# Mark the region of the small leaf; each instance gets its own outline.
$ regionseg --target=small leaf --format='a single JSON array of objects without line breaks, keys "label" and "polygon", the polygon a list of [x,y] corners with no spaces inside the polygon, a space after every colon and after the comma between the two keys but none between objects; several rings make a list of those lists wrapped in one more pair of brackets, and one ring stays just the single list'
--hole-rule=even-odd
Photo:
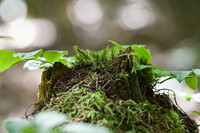
[{"label": "small leaf", "polygon": [[157,75],[159,77],[164,77],[172,75],[171,74],[171,72],[169,71],[158,70],[154,70],[154,71]]},{"label": "small leaf", "polygon": [[68,51],[63,51],[49,50],[50,51],[45,51],[43,55],[43,57],[48,61],[46,62],[53,63],[57,61],[62,57],[63,57],[63,56],[68,54]]},{"label": "small leaf", "polygon": [[125,51],[126,49],[126,47],[124,47],[118,43],[114,41],[110,40],[108,41],[115,45],[118,49],[119,50],[120,49]]},{"label": "small leaf", "polygon": [[92,125],[85,123],[73,123],[69,124],[63,127],[63,132],[66,133],[111,133],[107,128],[94,125]]},{"label": "small leaf", "polygon": [[0,36],[1,40],[2,39],[14,40],[11,36]]},{"label": "small leaf", "polygon": [[61,62],[63,65],[68,66],[69,62],[68,64],[68,61],[64,59],[60,59],[60,60],[56,62]]},{"label": "small leaf", "polygon": [[152,65],[143,65],[137,64],[133,66],[133,70],[135,71],[140,70],[147,68],[150,68],[154,66]]},{"label": "small leaf", "polygon": [[66,66],[70,66],[70,61],[72,57],[62,57],[56,62],[61,62],[62,64]]},{"label": "small leaf", "polygon": [[28,68],[26,69],[32,70],[41,69],[45,67],[52,66],[52,64],[48,63],[44,63],[40,61],[32,60],[27,61],[24,65],[23,68]]},{"label": "small leaf", "polygon": [[5,128],[8,132],[9,133],[23,133],[24,130],[28,128],[30,128],[31,123],[27,120],[22,120],[24,121],[7,121],[5,124]]},{"label": "small leaf", "polygon": [[31,52],[25,53],[18,53],[13,55],[14,57],[18,57],[16,56],[20,57],[21,60],[34,59],[36,60],[43,52],[43,50],[41,49]]},{"label": "small leaf", "polygon": [[149,64],[152,58],[151,54],[150,53],[149,49],[147,49],[146,50],[145,45],[133,45],[131,46],[132,48],[135,52],[138,58],[142,64]]},{"label": "small leaf", "polygon": [[46,67],[49,67],[53,65],[50,63],[44,63],[42,64],[41,64],[39,68],[42,69]]},{"label": "small leaf", "polygon": [[189,87],[194,90],[195,90],[195,89],[198,85],[198,78],[196,77],[188,77],[184,79],[186,80],[185,81],[188,86]]},{"label": "small leaf", "polygon": [[157,70],[166,71],[161,67],[157,66],[153,66],[154,69]]},{"label": "small leaf", "polygon": [[48,112],[42,112],[38,114],[34,117],[34,121],[37,127],[42,131],[47,131],[65,122],[67,119],[66,115],[56,112],[50,112],[46,111]]},{"label": "small leaf", "polygon": [[200,76],[200,69],[194,69],[192,70],[196,75]]},{"label": "small leaf", "polygon": [[46,62],[48,61],[43,57],[39,57],[38,56],[37,61]]},{"label": "small leaf", "polygon": [[13,66],[21,62],[21,59],[18,57],[14,57],[13,54],[17,54],[15,52],[6,50],[0,50],[0,73]]},{"label": "small leaf", "polygon": [[179,83],[183,81],[186,77],[192,73],[192,71],[172,71],[172,74],[173,76]]},{"label": "small leaf", "polygon": [[188,93],[185,97],[186,102],[187,101],[190,101],[193,95],[192,93]]},{"label": "small leaf", "polygon": [[200,112],[196,111],[192,111],[192,112],[197,114],[200,115]]}]

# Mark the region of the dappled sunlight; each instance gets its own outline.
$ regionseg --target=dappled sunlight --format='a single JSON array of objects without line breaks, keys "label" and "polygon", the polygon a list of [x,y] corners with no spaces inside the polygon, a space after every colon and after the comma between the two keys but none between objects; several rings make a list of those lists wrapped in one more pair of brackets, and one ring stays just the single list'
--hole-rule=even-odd
[{"label": "dappled sunlight", "polygon": [[8,32],[7,30],[8,34],[6,34],[14,38],[14,41],[12,41],[12,45],[16,48],[23,48],[27,47],[32,44],[36,37],[37,33],[36,28],[34,24],[31,20],[26,20],[20,23],[14,23],[14,22],[9,25],[8,28]]},{"label": "dappled sunlight", "polygon": [[77,0],[79,1],[74,0],[69,5],[67,9],[67,13],[69,18],[72,23],[73,24],[85,30],[95,30],[99,28],[102,22],[103,17],[103,13],[102,9],[99,4],[97,0]]},{"label": "dappled sunlight", "polygon": [[0,27],[0,34],[11,36],[14,39],[12,40],[0,40],[1,45],[0,46],[1,49],[6,48],[12,47],[13,48],[18,48],[37,47],[46,47],[51,45],[55,42],[57,35],[56,27],[55,27],[54,23],[47,19],[27,19],[23,21],[19,21],[17,20],[11,23],[5,24]]},{"label": "dappled sunlight", "polygon": [[3,21],[8,22],[14,21],[18,19],[25,19],[27,15],[27,7],[26,3],[22,0],[3,0],[0,6],[0,15]]},{"label": "dappled sunlight", "polygon": [[151,24],[155,21],[155,18],[154,13],[149,3],[145,0],[140,2],[140,1],[136,3],[127,4],[120,8],[119,13],[118,20],[121,27],[127,29],[133,30],[137,30],[145,27]]},{"label": "dappled sunlight", "polygon": [[44,47],[42,48],[46,47],[51,46],[55,41],[57,37],[57,31],[55,25],[52,21],[49,20],[44,18],[45,19],[33,19],[33,22],[36,27],[37,34],[35,39],[33,43],[33,46],[36,47]]}]

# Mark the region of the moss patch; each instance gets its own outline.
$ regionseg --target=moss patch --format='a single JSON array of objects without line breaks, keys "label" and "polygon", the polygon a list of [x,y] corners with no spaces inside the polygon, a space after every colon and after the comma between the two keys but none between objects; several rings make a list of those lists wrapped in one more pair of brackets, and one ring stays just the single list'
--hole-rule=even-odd
[{"label": "moss patch", "polygon": [[50,103],[45,106],[42,110],[55,110],[64,113],[68,114],[70,118],[70,122],[87,122],[108,127],[114,131],[119,132],[128,132],[135,133],[142,132],[146,133],[153,132],[158,132],[185,133],[189,132],[183,122],[183,120],[176,111],[172,109],[168,110],[163,108],[156,105],[151,104],[147,101],[141,102],[137,104],[132,100],[120,100],[114,102],[106,97],[105,93],[100,90],[98,90],[94,93],[89,90],[90,89],[82,88],[81,89],[77,88],[71,92],[66,92],[60,93],[51,99]]},{"label": "moss patch", "polygon": [[42,81],[39,88],[39,101],[35,103],[35,112],[49,110],[56,110],[68,114],[70,117],[70,122],[82,121],[106,126],[118,133],[143,133],[147,132],[156,133],[154,132],[163,133],[168,132],[185,133],[189,132],[194,133],[198,133],[197,124],[192,120],[183,112],[178,109],[171,101],[167,95],[163,94],[156,95],[153,90],[156,83],[157,83],[158,79],[153,71],[154,67],[148,67],[152,64],[148,64],[142,56],[138,57],[129,46],[125,51],[114,48],[107,48],[98,52],[87,50],[82,50],[75,46],[75,51],[77,52],[76,59],[70,68],[59,63],[55,63],[53,67],[45,69],[42,76]]}]

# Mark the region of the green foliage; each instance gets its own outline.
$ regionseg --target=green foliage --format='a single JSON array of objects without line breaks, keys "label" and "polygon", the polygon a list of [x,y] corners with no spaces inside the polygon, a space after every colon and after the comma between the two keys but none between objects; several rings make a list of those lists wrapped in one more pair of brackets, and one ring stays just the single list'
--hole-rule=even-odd
[{"label": "green foliage", "polygon": [[[28,61],[24,64],[24,68],[27,68],[31,70],[41,68],[41,69],[47,66],[51,66],[56,62],[60,62],[65,65],[68,66],[75,66],[79,65],[84,66],[82,65],[89,66],[95,66],[102,67],[109,66],[112,62],[114,60],[118,57],[121,51],[123,51],[124,55],[128,55],[128,59],[135,63],[132,67],[132,72],[134,72],[145,69],[150,68],[151,68],[156,75],[157,79],[158,78],[169,76],[171,78],[175,78],[178,82],[182,82],[184,80],[189,87],[194,90],[197,86],[199,81],[196,79],[200,77],[200,69],[194,69],[191,71],[166,71],[160,67],[154,66],[150,63],[152,57],[149,50],[144,47],[146,46],[142,45],[131,45],[132,50],[134,50],[134,52],[132,51],[126,52],[128,46],[118,44],[118,43],[110,40],[108,41],[115,45],[114,47],[108,47],[102,50],[97,52],[90,50],[83,50],[78,47],[79,46],[74,46],[74,49],[77,54],[72,58],[68,57],[64,57],[68,54],[68,51],[59,51],[53,50],[45,51],[44,54],[42,49],[40,49],[36,51],[25,53],[17,53],[13,51],[4,50],[0,50],[0,72],[2,72],[11,67],[18,64],[23,61]],[[40,56],[43,54],[43,57]]]},{"label": "green foliage", "polygon": [[171,73],[174,78],[177,79],[178,82],[182,82],[186,77],[192,73],[192,71],[172,71]]},{"label": "green foliage", "polygon": [[196,77],[188,77],[184,79],[186,80],[185,81],[188,86],[192,89],[194,90],[198,85],[198,78]]},{"label": "green foliage", "polygon": [[137,104],[132,100],[121,100],[114,102],[110,99],[109,100],[103,91],[99,90],[93,93],[89,89],[83,88],[78,88],[70,92],[63,92],[52,98],[49,104],[46,104],[42,111],[49,110],[58,110],[63,113],[68,114],[69,118],[69,122],[90,122],[90,123],[108,127],[114,131],[122,131],[128,133],[136,133],[140,132],[149,133],[149,129],[156,131],[154,123],[159,127],[163,127],[160,129],[164,132],[183,132],[187,133],[188,132],[183,122],[178,113],[176,113],[172,108],[168,113],[168,110],[158,106],[154,104],[151,104],[147,101],[141,102]]},{"label": "green foliage", "polygon": [[40,132],[47,132],[54,128],[54,127],[58,126],[63,123],[67,120],[67,117],[65,115],[55,112],[42,112],[38,114],[34,117],[35,118],[33,120],[34,124],[37,128],[39,133]]},{"label": "green foliage", "polygon": [[17,53],[16,52],[5,50],[0,50],[0,72],[2,72],[7,69],[21,62],[20,56],[19,58],[18,56],[16,57],[12,56]]},{"label": "green foliage", "polygon": [[115,49],[118,47],[111,47],[113,48],[108,47],[102,50],[97,52],[90,50],[83,50],[78,47],[79,46],[74,46],[74,49],[77,54],[75,56],[75,61],[74,66],[79,66],[77,65],[84,66],[96,66],[103,67],[107,66],[111,64],[112,61],[113,63],[114,58],[116,58],[119,52],[120,51]]},{"label": "green foliage", "polygon": [[196,111],[193,111],[193,113],[195,113],[199,115],[200,115],[200,112]]},{"label": "green foliage", "polygon": [[114,41],[110,40],[108,41],[110,42],[114,45],[115,45],[117,50],[121,50],[119,49],[123,50],[126,50],[126,48],[118,43]]},{"label": "green foliage", "polygon": [[94,125],[85,123],[74,123],[68,124],[68,120],[66,115],[57,112],[51,111],[47,111],[45,112],[41,112],[35,115],[33,119],[26,119],[19,121],[13,120],[9,120],[5,122],[4,126],[7,132],[10,133],[67,133],[95,133],[93,132],[102,133],[111,133],[111,131],[110,131],[106,128]]},{"label": "green foliage", "polygon": [[31,52],[25,53],[17,53],[12,55],[15,57],[20,57],[21,60],[28,60],[32,59],[37,60],[37,59],[43,52],[43,50],[41,49]]},{"label": "green foliage", "polygon": [[194,69],[192,70],[199,78],[200,76],[200,69]]},{"label": "green foliage", "polygon": [[[50,51],[45,51],[44,54],[42,49],[40,49],[35,51],[26,53],[17,53],[12,51],[4,50],[0,50],[0,72],[2,72],[6,70],[7,69],[11,68],[13,66],[18,64],[23,61],[27,61],[24,66],[24,68],[28,68],[28,69],[32,70],[40,68],[43,68],[47,66],[51,66],[56,62],[60,62],[64,64],[64,65],[68,65],[68,62],[66,58],[63,57],[68,54],[68,51],[56,51],[48,50]],[[42,55],[42,53],[44,57],[39,57]]]},{"label": "green foliage", "polygon": [[192,93],[188,93],[185,97],[186,102],[187,101],[190,101],[193,94]]},{"label": "green foliage", "polygon": [[45,51],[43,55],[43,56],[46,60],[47,62],[52,63],[57,62],[62,58],[60,57],[64,57],[63,56],[68,54],[68,51],[63,51],[49,50],[50,51]]},{"label": "green foliage", "polygon": [[[9,133],[24,133],[22,132],[33,130],[31,129],[30,128],[30,124],[31,124],[29,120],[25,120],[18,122],[20,121],[16,121],[12,120],[11,121],[7,121],[5,124],[5,127],[8,132]],[[31,133],[30,131],[29,133]]]},{"label": "green foliage", "polygon": [[164,119],[168,120],[167,125],[169,125],[171,130],[172,131],[168,131],[168,133],[172,133],[176,132],[179,133],[183,132],[187,132],[189,133],[189,131],[185,131],[185,125],[182,125],[183,122],[184,121],[179,119],[179,115],[174,110],[170,110],[164,115]]},{"label": "green foliage", "polygon": [[149,64],[152,58],[152,57],[149,50],[145,48],[145,45],[133,45],[131,46],[132,48],[135,52],[137,56],[140,61],[141,64]]},{"label": "green foliage", "polygon": [[[147,85],[139,86],[143,89],[148,87],[153,84],[159,83],[158,80],[162,77],[169,77],[168,79],[175,78],[179,82],[185,81],[188,86],[189,87],[194,90],[198,84],[198,79],[200,76],[200,69],[194,69],[190,71],[165,71],[163,68],[150,64],[152,57],[149,49],[145,49],[145,45],[133,45],[135,44],[129,46],[125,45],[121,45],[113,41],[109,41],[116,46],[106,48],[98,52],[90,50],[85,50],[81,49],[77,46],[73,46],[76,54],[73,58],[65,56],[68,55],[68,51],[61,51],[51,50],[43,52],[43,50],[41,49],[32,52],[24,53],[17,53],[13,51],[4,50],[0,50],[0,73],[23,61],[27,61],[26,62],[23,67],[32,70],[40,68],[44,68],[48,66],[52,66],[56,62],[60,62],[66,66],[70,67],[79,66],[90,66],[102,68],[109,67],[112,65],[120,64],[120,66],[125,67],[131,68],[131,73],[139,75],[137,79]],[[119,62],[124,60],[124,57],[126,62]],[[119,77],[124,79],[127,77]],[[127,61],[129,63],[127,67]],[[141,90],[144,91],[145,93],[145,90]]]},{"label": "green foliage", "polygon": [[175,78],[180,84],[184,79],[185,81],[188,86],[189,87],[194,90],[198,85],[198,79],[199,75],[197,74],[199,69],[194,69],[191,71],[169,71],[157,70],[153,71],[156,73],[157,77],[164,77],[168,76],[170,77],[169,79]]},{"label": "green foliage", "polygon": [[11,36],[0,36],[1,40],[2,39],[14,40]]},{"label": "green foliage", "polygon": [[107,129],[108,128],[103,127],[90,124],[86,123],[79,122],[81,123],[72,123],[65,126],[62,131],[65,133],[113,133]]}]

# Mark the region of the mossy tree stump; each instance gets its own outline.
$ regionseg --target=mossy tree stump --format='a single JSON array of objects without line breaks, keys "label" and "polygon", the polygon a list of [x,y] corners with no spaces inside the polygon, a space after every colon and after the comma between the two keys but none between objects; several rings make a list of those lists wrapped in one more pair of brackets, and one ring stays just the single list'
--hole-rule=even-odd
[{"label": "mossy tree stump", "polygon": [[82,50],[77,47],[74,48],[77,53],[75,62],[73,62],[71,68],[60,63],[56,63],[51,67],[44,69],[42,76],[42,81],[39,87],[39,101],[35,103],[35,112],[49,110],[56,110],[68,114],[70,118],[70,122],[78,122],[82,121],[105,126],[116,132],[123,133],[139,133],[137,132],[165,133],[169,132],[174,133],[186,133],[188,132],[193,133],[198,132],[197,124],[192,120],[182,111],[174,105],[166,94],[155,94],[153,90],[158,79],[153,71],[154,68],[150,67],[139,68],[136,66],[147,65],[151,65],[143,58],[141,58],[136,55],[131,47],[124,50],[120,50],[115,47],[111,48],[107,48],[98,52],[87,50]]}]

